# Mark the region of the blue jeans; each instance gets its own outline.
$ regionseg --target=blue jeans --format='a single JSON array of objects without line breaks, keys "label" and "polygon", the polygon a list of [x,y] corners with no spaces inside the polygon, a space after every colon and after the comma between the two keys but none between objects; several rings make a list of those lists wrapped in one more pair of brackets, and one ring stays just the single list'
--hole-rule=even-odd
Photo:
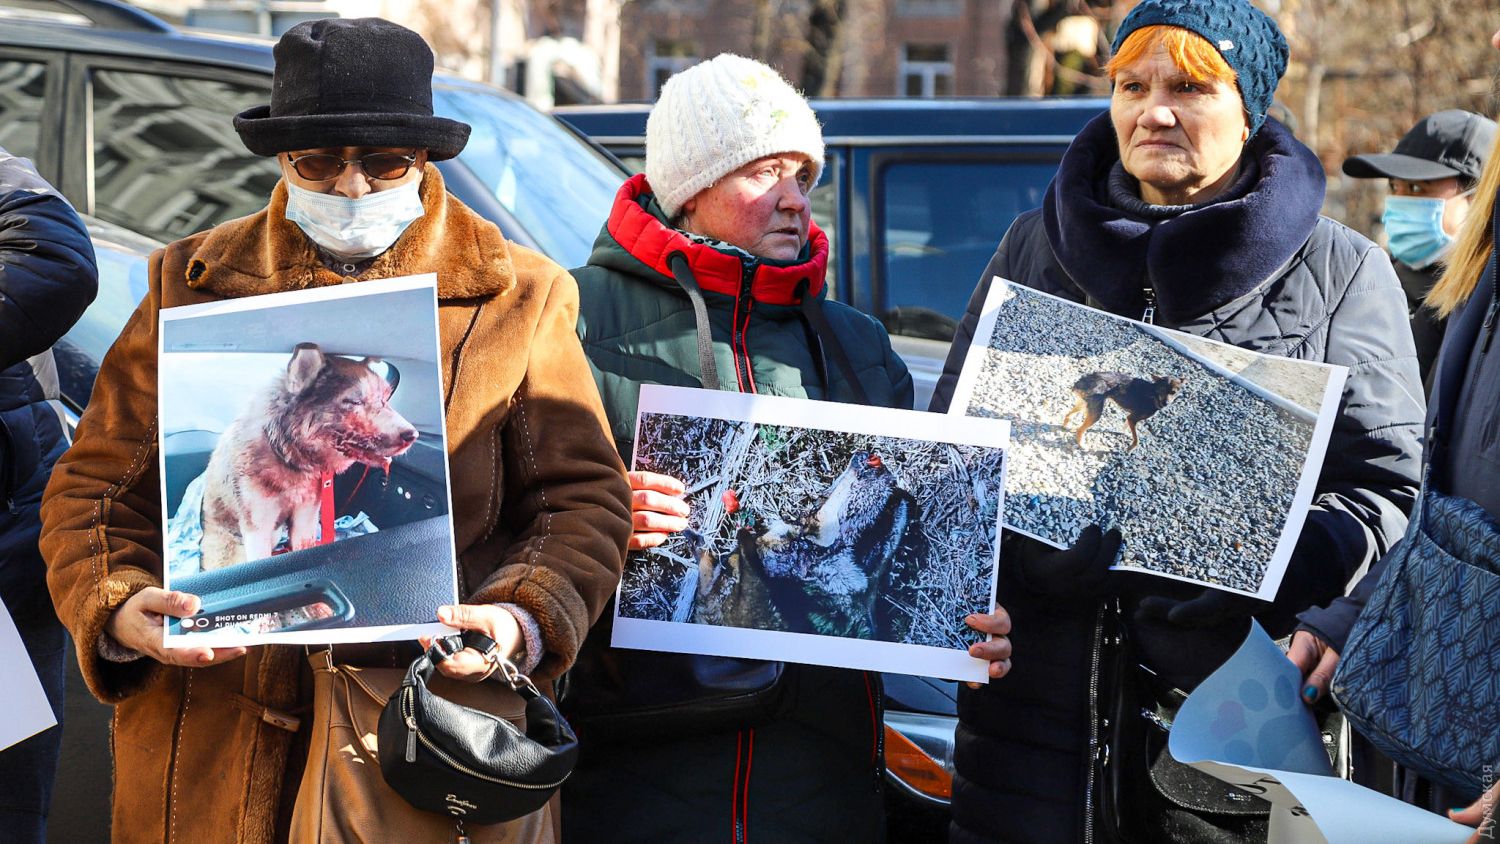
[{"label": "blue jeans", "polygon": [[12,514],[0,509],[0,598],[15,622],[59,724],[0,752],[0,844],[39,844],[45,841],[46,819],[59,757],[62,732],[66,632],[57,617],[45,581],[45,566],[36,548],[37,512],[34,505]]}]

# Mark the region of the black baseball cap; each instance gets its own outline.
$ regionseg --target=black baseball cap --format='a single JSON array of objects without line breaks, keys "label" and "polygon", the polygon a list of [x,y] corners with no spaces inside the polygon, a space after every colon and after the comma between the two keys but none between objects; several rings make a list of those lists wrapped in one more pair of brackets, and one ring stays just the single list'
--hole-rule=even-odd
[{"label": "black baseball cap", "polygon": [[1357,178],[1390,178],[1414,181],[1423,181],[1457,177],[1477,181],[1487,159],[1495,137],[1497,123],[1478,114],[1461,110],[1447,110],[1427,116],[1406,134],[1391,153],[1359,155],[1345,160],[1341,168],[1345,174]]}]

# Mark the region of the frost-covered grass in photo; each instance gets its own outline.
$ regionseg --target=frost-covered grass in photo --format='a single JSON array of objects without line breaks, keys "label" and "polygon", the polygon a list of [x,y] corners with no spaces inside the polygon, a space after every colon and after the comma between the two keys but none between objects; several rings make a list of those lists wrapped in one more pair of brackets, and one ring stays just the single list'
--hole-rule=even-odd
[{"label": "frost-covered grass in photo", "polygon": [[[965,414],[1011,420],[1013,436],[1005,514],[1007,527],[1069,546],[1087,524],[1121,528],[1125,541],[1121,564],[1254,593],[1261,588],[1295,498],[1330,371],[1304,362],[1282,361],[1136,324],[1015,286],[1006,286]],[[1144,379],[1168,376],[1183,380],[1174,398],[1138,424],[1139,444],[1133,451],[1123,409],[1107,400],[1099,420],[1076,445],[1077,418],[1065,428],[1063,419],[1077,399],[1072,387],[1083,375],[1113,371]]]},{"label": "frost-covered grass in photo", "polygon": [[997,512],[1005,453],[997,448],[666,414],[641,414],[635,468],[676,476],[687,486],[691,529],[651,552],[633,554],[625,570],[619,609],[621,617],[792,631],[959,649],[980,638],[961,621],[967,613],[989,610]]}]

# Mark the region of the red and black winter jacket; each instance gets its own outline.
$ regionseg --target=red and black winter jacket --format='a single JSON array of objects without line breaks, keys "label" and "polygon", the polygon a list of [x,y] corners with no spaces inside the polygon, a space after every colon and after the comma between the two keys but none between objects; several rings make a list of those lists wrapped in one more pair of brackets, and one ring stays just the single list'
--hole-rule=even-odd
[{"label": "red and black winter jacket", "polygon": [[[588,718],[578,718],[586,751],[563,797],[565,841],[764,841],[787,842],[876,841],[883,826],[880,790],[882,735],[879,677],[858,671],[786,665],[779,681],[786,687],[771,711],[741,722],[701,721],[692,710],[695,676],[710,659],[610,649],[608,612],[584,646],[564,708],[657,709],[657,728],[642,735],[590,735]],[[639,389],[642,384],[719,387],[728,390],[906,408],[912,404],[912,379],[879,321],[827,297],[828,237],[814,225],[802,257],[789,263],[756,258],[732,247],[692,237],[669,226],[642,175],[624,183],[587,265],[572,271],[580,286],[580,331],[621,455],[630,462]]]}]

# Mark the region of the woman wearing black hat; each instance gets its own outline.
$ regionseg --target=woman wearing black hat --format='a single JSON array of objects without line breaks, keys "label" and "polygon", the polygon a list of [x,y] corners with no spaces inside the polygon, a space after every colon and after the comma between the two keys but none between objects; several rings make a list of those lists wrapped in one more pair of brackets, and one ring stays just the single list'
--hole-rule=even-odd
[{"label": "woman wearing black hat", "polygon": [[[73,449],[58,463],[42,509],[49,587],[77,645],[84,678],[98,698],[116,705],[113,735],[115,842],[286,840],[310,731],[305,655],[299,647],[163,649],[162,616],[189,616],[200,606],[197,596],[163,590],[156,443],[156,324],[161,307],[423,273],[436,273],[461,605],[433,609],[445,624],[483,632],[535,679],[546,680],[566,670],[617,581],[630,528],[628,489],[576,331],[577,291],[571,276],[547,258],[506,242],[497,229],[447,193],[433,161],[456,156],[467,139],[469,126],[432,115],[432,53],[417,34],[378,18],[299,23],[278,42],[272,102],[236,117],[235,126],[252,152],[278,157],[283,175],[265,210],[169,245],[151,256],[149,292],[105,359]],[[556,838],[555,805],[500,827],[469,828],[473,841],[550,842]],[[336,660],[364,665],[405,666],[416,654],[382,645],[336,651]],[[439,666],[448,677],[478,683],[494,668],[467,648]],[[360,828],[358,810],[348,814],[351,840],[379,840],[383,832]],[[435,841],[452,834],[452,821],[434,814],[429,816]],[[329,793],[321,801],[333,809],[366,795]],[[325,828],[319,841],[346,840]]]},{"label": "woman wearing black hat", "polygon": [[[1319,214],[1325,183],[1319,159],[1266,113],[1288,58],[1287,44],[1275,23],[1245,0],[1142,0],[1123,21],[1108,70],[1114,85],[1109,111],[1084,128],[1067,151],[1040,209],[1020,216],[1005,236],[972,298],[935,395],[933,410],[946,410],[991,281],[997,276],[1110,312],[1276,355],[1349,366],[1349,377],[1308,518],[1275,601],[1263,602],[1141,574],[1106,575],[1119,547],[1118,533],[1088,529],[1075,548],[1059,552],[1008,534],[997,596],[1004,610],[970,619],[971,626],[1004,638],[972,646],[999,680],[979,689],[960,689],[952,842],[1211,841],[1266,840],[1267,805],[1174,762],[1163,749],[1172,708],[1242,642],[1252,616],[1276,636],[1289,633],[1296,611],[1343,593],[1346,583],[1399,536],[1416,489],[1422,400],[1401,291],[1385,253],[1368,240]],[[1128,663],[1115,645],[1120,624],[1133,648]]]}]

